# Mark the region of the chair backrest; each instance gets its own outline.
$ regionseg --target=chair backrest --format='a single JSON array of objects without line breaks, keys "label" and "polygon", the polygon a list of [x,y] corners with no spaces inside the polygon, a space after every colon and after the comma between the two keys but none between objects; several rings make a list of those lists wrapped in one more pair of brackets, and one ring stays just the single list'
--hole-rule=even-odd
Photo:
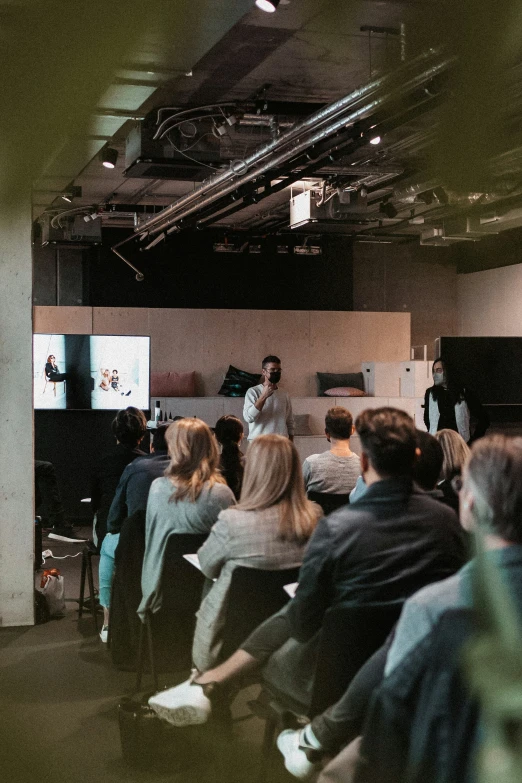
[{"label": "chair backrest", "polygon": [[308,499],[317,503],[321,506],[325,515],[329,514],[341,507],[349,503],[349,494],[334,494],[314,492],[308,492],[307,495]]},{"label": "chair backrest", "polygon": [[150,617],[157,666],[160,671],[176,671],[191,665],[191,652],[197,611],[200,605],[205,578],[201,571],[184,559],[183,555],[196,553],[205,541],[208,534],[173,534],[168,539],[165,551],[161,579],[162,604],[161,609]]},{"label": "chair backrest", "polygon": [[330,609],[325,616],[319,648],[309,717],[313,717],[337,702],[361,667],[383,644],[399,617],[402,607],[401,603],[352,606],[341,605]]},{"label": "chair backrest", "polygon": [[241,566],[237,566],[233,571],[228,596],[226,622],[222,633],[223,645],[219,659],[224,660],[235,651],[256,627],[273,614],[281,609],[289,601],[289,596],[284,589],[285,585],[298,582],[299,567],[280,570],[265,570]]}]

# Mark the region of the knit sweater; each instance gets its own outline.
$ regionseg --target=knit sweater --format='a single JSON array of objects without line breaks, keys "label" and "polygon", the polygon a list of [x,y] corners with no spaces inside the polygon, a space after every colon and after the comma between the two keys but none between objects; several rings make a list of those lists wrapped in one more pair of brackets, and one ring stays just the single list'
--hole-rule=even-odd
[{"label": "knit sweater", "polygon": [[291,402],[288,393],[280,389],[275,390],[271,396],[266,399],[262,410],[258,410],[254,405],[262,394],[264,387],[262,383],[247,390],[245,397],[243,416],[249,427],[248,440],[250,441],[262,434],[279,434],[285,436],[293,436],[294,426]]}]

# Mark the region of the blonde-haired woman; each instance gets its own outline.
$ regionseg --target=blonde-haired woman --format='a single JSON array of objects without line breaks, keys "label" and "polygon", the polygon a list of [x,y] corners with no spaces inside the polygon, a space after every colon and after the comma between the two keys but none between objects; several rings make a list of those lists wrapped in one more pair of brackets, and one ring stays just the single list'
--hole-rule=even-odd
[{"label": "blonde-haired woman", "polygon": [[169,425],[166,435],[167,446],[171,460],[163,478],[156,479],[151,486],[147,504],[145,554],[142,573],[142,599],[138,612],[142,617],[148,609],[156,613],[161,607],[160,583],[165,550],[169,537],[174,534],[189,533],[199,534],[210,532],[221,511],[235,503],[235,498],[219,471],[219,454],[215,439],[209,427],[202,421],[196,418],[186,418]]},{"label": "blonde-haired woman", "polygon": [[193,646],[193,661],[199,670],[204,671],[217,662],[221,647],[221,633],[226,617],[226,603],[233,570],[238,565],[268,570],[285,569],[301,565],[305,546],[315,527],[321,512],[320,508],[306,499],[299,456],[295,447],[286,437],[274,434],[260,436],[251,443],[247,453],[243,484],[239,504],[221,513],[207,540],[198,553],[202,571],[208,578],[217,579],[200,605]]},{"label": "blonde-haired woman", "polygon": [[[220,695],[226,702],[236,694],[238,679],[242,674],[262,666],[273,652],[282,646],[291,636],[283,609],[259,626],[230,658],[214,668],[221,646],[220,634],[225,618],[227,594],[235,565],[272,569],[292,567],[302,563],[306,544],[322,514],[321,508],[306,498],[300,460],[294,444],[279,434],[258,436],[250,445],[247,454],[242,490],[239,505],[222,512],[207,541],[198,552],[201,567],[206,576],[217,580],[202,602],[199,610],[193,648],[193,659],[198,671],[191,679],[167,691],[160,692],[149,701],[150,706],[166,719],[176,725],[205,722],[211,710],[207,685],[213,689],[227,682],[227,692]],[[300,663],[315,665],[316,636],[306,648]],[[302,675],[308,688],[308,670]]]},{"label": "blonde-haired woman", "polygon": [[459,499],[458,494],[453,485],[454,479],[460,476],[464,466],[468,461],[470,453],[470,448],[458,432],[450,429],[442,429],[435,433],[435,437],[439,442],[443,451],[443,464],[440,479],[441,479],[437,486],[443,492],[445,500],[459,514]]}]

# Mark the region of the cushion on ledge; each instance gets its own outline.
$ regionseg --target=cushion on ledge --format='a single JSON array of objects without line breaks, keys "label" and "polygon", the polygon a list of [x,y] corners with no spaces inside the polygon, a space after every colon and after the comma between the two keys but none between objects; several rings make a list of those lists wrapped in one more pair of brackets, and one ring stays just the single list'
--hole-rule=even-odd
[{"label": "cushion on ledge", "polygon": [[261,380],[261,376],[244,371],[230,365],[218,394],[231,397],[244,397],[247,389],[259,384]]},{"label": "cushion on ledge", "polygon": [[151,373],[151,396],[166,397],[192,397],[196,396],[195,378],[195,371],[186,373],[168,372],[155,372]]},{"label": "cushion on ledge", "polygon": [[363,372],[351,373],[325,373],[317,372],[317,376],[319,385],[319,396],[325,396],[326,390],[342,387],[351,387],[364,391]]},{"label": "cushion on ledge", "polygon": [[329,389],[324,392],[324,396],[335,397],[359,397],[366,396],[365,392],[358,388],[350,387],[334,387],[336,388]]},{"label": "cushion on ledge", "polygon": [[293,414],[294,422],[294,435],[303,436],[312,435],[309,420],[309,414]]}]

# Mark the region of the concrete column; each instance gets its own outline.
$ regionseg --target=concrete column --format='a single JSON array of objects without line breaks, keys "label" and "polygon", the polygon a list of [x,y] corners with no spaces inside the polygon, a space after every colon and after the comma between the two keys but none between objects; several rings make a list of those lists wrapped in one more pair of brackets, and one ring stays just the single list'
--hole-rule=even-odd
[{"label": "concrete column", "polygon": [[0,440],[0,626],[32,625],[34,621],[33,597],[34,581],[33,561],[34,555],[34,469],[33,446],[32,318],[31,206],[30,190],[26,199],[16,198],[10,207],[5,200],[0,211],[0,402],[2,429]]}]

